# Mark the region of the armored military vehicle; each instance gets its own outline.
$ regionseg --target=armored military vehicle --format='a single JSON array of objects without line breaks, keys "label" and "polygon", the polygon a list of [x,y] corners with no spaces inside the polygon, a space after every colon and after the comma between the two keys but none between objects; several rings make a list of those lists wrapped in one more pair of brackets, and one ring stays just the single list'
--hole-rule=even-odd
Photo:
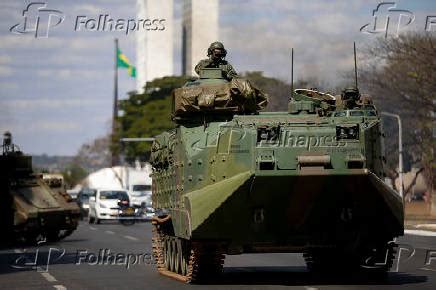
[{"label": "armored military vehicle", "polygon": [[2,204],[2,226],[8,234],[7,237],[13,242],[19,240],[30,243],[34,243],[44,239],[50,241],[56,241],[69,235],[77,228],[80,212],[77,204],[56,190],[52,190],[43,180],[41,175],[35,174],[32,169],[32,160],[31,156],[24,155],[12,142],[11,134],[7,132],[4,136],[3,145],[3,153],[0,157],[0,193]]},{"label": "armored military vehicle", "polygon": [[366,269],[385,273],[392,265],[395,245],[391,240],[403,234],[403,203],[399,195],[383,182],[385,157],[383,151],[383,133],[378,112],[370,100],[361,97],[356,90],[347,91],[339,98],[314,90],[299,89],[292,93],[287,112],[259,112],[266,104],[265,95],[243,79],[223,80],[219,69],[201,70],[200,79],[192,81],[173,92],[173,118],[177,128],[157,136],[152,148],[151,160],[153,167],[153,204],[156,210],[154,220],[153,249],[159,271],[163,274],[188,282],[207,279],[221,272],[225,254],[288,252],[303,252],[309,269],[315,271]]}]

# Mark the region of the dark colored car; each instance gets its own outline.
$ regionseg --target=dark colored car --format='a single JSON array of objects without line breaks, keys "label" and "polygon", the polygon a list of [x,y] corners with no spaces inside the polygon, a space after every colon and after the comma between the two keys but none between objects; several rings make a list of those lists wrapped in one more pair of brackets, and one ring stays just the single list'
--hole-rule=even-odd
[{"label": "dark colored car", "polygon": [[81,216],[82,221],[83,219],[83,217],[88,216],[89,206],[89,199],[91,196],[95,196],[96,192],[96,190],[95,189],[87,188],[83,188],[79,193],[77,197],[77,202],[80,208]]}]

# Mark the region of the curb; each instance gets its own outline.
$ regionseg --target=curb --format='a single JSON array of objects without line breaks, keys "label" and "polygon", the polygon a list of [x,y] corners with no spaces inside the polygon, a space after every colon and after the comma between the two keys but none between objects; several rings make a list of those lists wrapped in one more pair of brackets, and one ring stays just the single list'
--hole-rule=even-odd
[{"label": "curb", "polygon": [[405,229],[412,230],[420,230],[431,231],[436,232],[436,225],[435,223],[429,224],[409,224],[405,223]]}]

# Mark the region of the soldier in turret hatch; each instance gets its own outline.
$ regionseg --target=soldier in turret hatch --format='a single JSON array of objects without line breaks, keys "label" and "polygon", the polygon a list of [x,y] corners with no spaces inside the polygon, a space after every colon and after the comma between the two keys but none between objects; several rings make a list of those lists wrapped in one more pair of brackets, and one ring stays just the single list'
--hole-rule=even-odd
[{"label": "soldier in turret hatch", "polygon": [[342,93],[339,100],[337,97],[337,108],[340,109],[344,110],[348,109],[352,109],[358,106],[357,102],[359,101],[361,95],[358,89],[354,87],[346,87],[342,92]]},{"label": "soldier in turret hatch", "polygon": [[228,80],[238,76],[232,65],[228,63],[225,59],[227,52],[224,46],[221,42],[213,42],[208,49],[207,56],[210,58],[201,60],[196,66],[195,69],[196,73],[199,74],[201,69],[206,68],[221,68],[223,73],[223,77]]}]

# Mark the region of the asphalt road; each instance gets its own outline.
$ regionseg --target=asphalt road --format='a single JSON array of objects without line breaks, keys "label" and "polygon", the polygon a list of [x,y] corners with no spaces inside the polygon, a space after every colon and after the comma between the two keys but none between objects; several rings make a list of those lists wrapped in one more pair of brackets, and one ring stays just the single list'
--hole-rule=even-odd
[{"label": "asphalt road", "polygon": [[[283,289],[287,288],[298,289],[436,289],[436,235],[426,236],[419,232],[406,236],[398,241],[403,245],[400,255],[386,281],[372,281],[367,277],[352,277],[339,275],[335,277],[315,277],[306,270],[303,258],[300,254],[263,254],[232,256],[227,256],[223,276],[208,285],[187,285],[158,274],[151,262],[151,224],[142,222],[131,226],[125,226],[115,223],[92,225],[83,222],[72,235],[59,243],[43,244],[39,247],[0,249],[0,289],[163,289]],[[102,258],[104,250],[106,257],[113,257],[109,261]]]}]

